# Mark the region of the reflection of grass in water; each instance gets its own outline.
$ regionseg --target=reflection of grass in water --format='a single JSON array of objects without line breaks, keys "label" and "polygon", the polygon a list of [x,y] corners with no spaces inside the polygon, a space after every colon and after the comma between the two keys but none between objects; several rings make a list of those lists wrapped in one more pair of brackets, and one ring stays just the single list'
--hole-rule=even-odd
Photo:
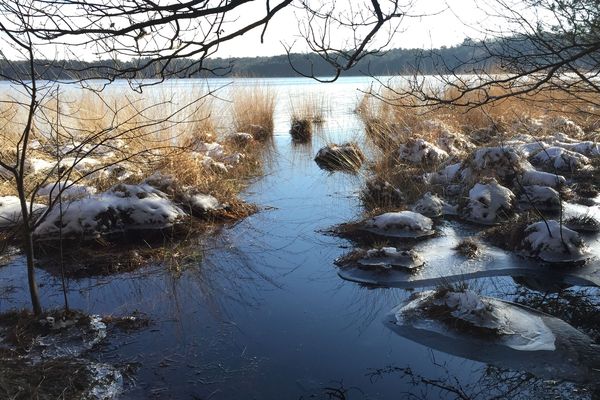
[{"label": "reflection of grass in water", "polygon": [[88,368],[91,362],[80,359],[59,359],[30,364],[20,359],[8,359],[1,357],[0,362],[0,397],[4,399],[33,399],[44,400],[67,399],[80,399],[95,383]]},{"label": "reflection of grass in water", "polygon": [[387,379],[393,379],[395,384],[399,384],[398,379],[408,388],[403,394],[408,398],[416,400],[426,400],[434,398],[449,399],[474,400],[510,399],[521,400],[554,398],[571,399],[589,399],[590,392],[587,388],[574,384],[538,378],[528,372],[514,371],[489,365],[480,366],[476,364],[466,371],[470,366],[461,360],[460,366],[461,372],[465,372],[471,379],[465,381],[463,375],[459,376],[450,370],[451,366],[447,363],[440,363],[431,357],[431,366],[426,374],[407,366],[388,365],[380,368],[368,368],[366,375],[372,385]]},{"label": "reflection of grass in water", "polygon": [[525,305],[559,318],[587,334],[596,342],[600,342],[600,290],[597,288],[575,288],[560,290],[556,293],[542,292],[531,290],[523,286],[519,286],[514,302]]}]

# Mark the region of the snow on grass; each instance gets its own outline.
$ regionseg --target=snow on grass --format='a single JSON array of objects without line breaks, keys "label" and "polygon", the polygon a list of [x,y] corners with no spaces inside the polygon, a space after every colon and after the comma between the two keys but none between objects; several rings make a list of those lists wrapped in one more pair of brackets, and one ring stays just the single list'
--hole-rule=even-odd
[{"label": "snow on grass", "polygon": [[588,157],[595,157],[600,156],[600,146],[598,143],[590,141],[582,141],[584,142],[570,143],[565,143],[557,142],[553,144],[555,145],[571,151],[584,155]]},{"label": "snow on grass", "polygon": [[81,184],[76,184],[69,180],[68,181],[51,183],[41,188],[37,192],[38,196],[47,196],[51,200],[60,195],[65,200],[85,197],[96,193],[96,188]]},{"label": "snow on grass", "polygon": [[541,171],[531,170],[525,170],[521,176],[520,183],[524,186],[529,186],[533,185],[546,186],[551,187],[556,189],[566,184],[566,180],[563,176]]},{"label": "snow on grass", "polygon": [[461,211],[461,215],[466,219],[473,222],[484,224],[495,224],[503,217],[512,214],[515,201],[515,197],[511,190],[498,184],[493,178],[487,183],[476,183],[469,192],[468,202]]},{"label": "snow on grass", "polygon": [[444,215],[444,214],[455,215],[457,214],[457,207],[449,204],[441,198],[431,192],[427,192],[423,197],[416,202],[412,208],[412,211],[422,214],[428,217],[438,217]]},{"label": "snow on grass", "polygon": [[[556,349],[555,343],[556,337],[540,316],[531,313],[519,307],[491,298],[481,296],[470,290],[448,290],[442,289],[435,291],[425,291],[417,294],[413,299],[403,306],[395,308],[394,313],[398,324],[410,324],[415,326],[437,331],[441,333],[447,330],[463,335],[470,335],[478,331],[477,337],[501,344],[519,351],[552,351]],[[433,321],[435,325],[427,324],[426,321]]]},{"label": "snow on grass", "polygon": [[[10,228],[17,225],[21,222],[22,218],[21,206],[19,198],[15,196],[4,196],[0,198],[0,229]],[[32,208],[34,212],[40,213],[47,206],[40,204],[36,204],[34,203]],[[28,209],[30,208],[28,202]]]},{"label": "snow on grass", "polygon": [[536,153],[531,159],[534,164],[543,166],[550,169],[563,170],[577,170],[589,164],[590,162],[589,158],[579,153],[555,146],[546,148]]},{"label": "snow on grass", "polygon": [[546,129],[556,131],[567,134],[571,136],[580,137],[584,136],[585,134],[584,130],[573,121],[566,117],[562,116],[558,116],[544,121],[544,125]]},{"label": "snow on grass", "polygon": [[522,242],[523,253],[528,256],[535,257],[547,262],[558,263],[565,263],[581,261],[589,257],[588,250],[578,233],[566,227],[555,220],[548,220],[547,224],[543,221],[534,223],[526,227],[524,232],[525,236]]},{"label": "snow on grass", "polygon": [[364,257],[359,259],[358,263],[364,266],[381,267],[387,269],[397,267],[413,269],[423,266],[425,262],[423,258],[414,250],[399,250],[394,247],[381,247],[383,248],[370,249],[367,251]]},{"label": "snow on grass", "polygon": [[453,181],[457,177],[460,170],[462,166],[461,162],[453,164],[447,166],[442,170],[438,172],[428,173],[424,174],[424,181],[430,184],[447,184]]},{"label": "snow on grass", "polygon": [[[181,221],[185,216],[185,212],[168,199],[167,195],[147,184],[133,185],[126,185],[122,184],[113,187],[107,191],[90,197],[73,201],[63,207],[62,224],[62,232],[65,237],[96,237],[106,234],[131,230],[148,230],[168,228]],[[59,207],[55,207],[48,214],[45,219],[37,228],[35,234],[38,238],[49,239],[55,239],[59,233],[60,217]]]},{"label": "snow on grass", "polygon": [[525,186],[523,191],[519,197],[519,203],[526,208],[534,207],[540,210],[559,210],[561,206],[561,201],[560,194],[553,188],[545,186],[533,185],[529,186]]},{"label": "snow on grass", "polygon": [[422,139],[411,139],[406,143],[399,146],[398,153],[399,159],[413,164],[437,164],[443,161],[449,157],[447,152],[435,145]]},{"label": "snow on grass", "polygon": [[362,229],[371,232],[385,236],[398,237],[416,237],[427,236],[433,234],[433,221],[429,218],[421,214],[410,211],[402,211],[398,212],[391,212],[382,214],[372,218],[364,222]]}]

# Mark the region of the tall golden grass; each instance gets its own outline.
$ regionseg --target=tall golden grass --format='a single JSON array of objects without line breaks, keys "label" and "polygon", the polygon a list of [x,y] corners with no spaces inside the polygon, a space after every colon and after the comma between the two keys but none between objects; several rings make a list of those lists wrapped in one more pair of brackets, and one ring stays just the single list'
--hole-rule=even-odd
[{"label": "tall golden grass", "polygon": [[235,131],[248,133],[258,140],[265,140],[272,137],[274,127],[275,93],[268,87],[257,85],[258,86],[243,88],[236,88],[233,94],[233,105],[232,109],[233,123]]},{"label": "tall golden grass", "polygon": [[[258,143],[251,143],[243,148],[243,156],[239,162],[227,168],[213,169],[202,163],[203,157],[194,152],[198,145],[208,142],[220,141],[226,154],[234,154],[242,149],[220,138],[225,132],[219,132],[214,115],[214,102],[202,92],[193,90],[176,98],[168,93],[122,95],[87,91],[68,92],[50,95],[40,103],[35,119],[28,158],[38,158],[53,163],[68,161],[72,163],[87,157],[101,160],[97,173],[73,168],[68,178],[103,190],[122,181],[115,176],[103,172],[107,171],[104,167],[116,164],[133,173],[124,182],[137,183],[156,172],[175,176],[181,185],[192,186],[201,192],[214,195],[222,202],[230,205],[228,211],[231,217],[246,215],[254,209],[239,200],[238,195],[250,177],[260,173],[261,161],[261,149]],[[15,150],[27,117],[26,108],[15,102],[11,103],[5,95],[6,103],[0,103],[0,150],[3,161],[9,161]],[[55,167],[51,172],[28,175],[26,182],[29,193],[45,183],[55,182],[60,173]],[[0,195],[12,195],[16,193],[14,181],[0,178]],[[257,121],[262,120],[248,114],[248,118]],[[68,163],[60,170],[73,166]],[[68,147],[76,149],[67,154]],[[270,118],[272,131],[272,104]]]}]

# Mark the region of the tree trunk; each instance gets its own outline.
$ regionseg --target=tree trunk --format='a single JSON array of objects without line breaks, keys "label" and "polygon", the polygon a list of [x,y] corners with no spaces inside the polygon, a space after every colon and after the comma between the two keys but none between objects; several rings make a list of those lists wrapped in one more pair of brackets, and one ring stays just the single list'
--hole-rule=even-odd
[{"label": "tree trunk", "polygon": [[25,227],[24,238],[24,248],[26,256],[27,266],[27,272],[29,289],[33,311],[36,316],[42,315],[42,309],[39,297],[38,289],[35,278],[34,261],[34,257],[33,236],[31,231]]}]

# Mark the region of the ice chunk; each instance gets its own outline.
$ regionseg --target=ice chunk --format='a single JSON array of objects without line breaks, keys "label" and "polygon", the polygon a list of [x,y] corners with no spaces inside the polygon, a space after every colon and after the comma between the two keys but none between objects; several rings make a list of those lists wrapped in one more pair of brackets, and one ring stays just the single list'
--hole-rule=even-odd
[{"label": "ice chunk", "polygon": [[427,291],[419,293],[405,305],[399,307],[394,310],[396,324],[401,325],[409,324],[420,328],[443,332],[446,328],[460,335],[470,335],[474,331],[479,332],[477,338],[484,338],[491,342],[497,342],[513,349],[521,351],[552,351],[556,349],[556,337],[540,316],[529,312],[519,307],[491,298],[481,296],[470,290],[461,291],[441,289],[436,291]]}]

